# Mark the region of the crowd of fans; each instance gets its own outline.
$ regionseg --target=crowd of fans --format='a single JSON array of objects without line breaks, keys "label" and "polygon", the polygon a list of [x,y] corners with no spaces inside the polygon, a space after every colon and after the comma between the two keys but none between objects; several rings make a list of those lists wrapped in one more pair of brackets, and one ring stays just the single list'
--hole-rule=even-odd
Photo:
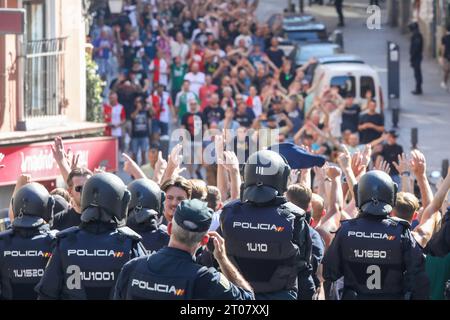
[{"label": "crowd of fans", "polygon": [[[258,22],[254,13],[259,1],[126,1],[125,12],[108,27],[100,14],[92,29],[91,36],[95,49],[94,56],[99,65],[99,73],[110,84],[106,91],[110,102],[104,106],[109,118],[108,134],[118,138],[124,159],[124,171],[135,179],[148,178],[157,183],[165,193],[164,213],[159,222],[163,225],[171,221],[177,207],[183,199],[198,199],[204,201],[215,212],[210,230],[217,230],[221,209],[226,203],[240,198],[240,190],[243,180],[241,154],[248,158],[252,142],[260,136],[254,133],[262,128],[277,129],[275,141],[268,141],[267,145],[280,142],[293,142],[308,153],[326,156],[326,166],[292,171],[286,198],[307,212],[311,228],[315,230],[312,260],[315,288],[311,295],[299,288],[299,299],[324,298],[320,263],[342,220],[356,218],[359,212],[355,200],[354,187],[367,171],[375,169],[388,173],[400,186],[393,215],[410,222],[415,239],[423,248],[438,229],[447,205],[447,194],[450,188],[450,173],[437,187],[437,192],[433,194],[426,171],[426,157],[417,149],[406,155],[397,141],[397,132],[385,131],[383,115],[378,112],[369,91],[365,105],[355,104],[352,96],[341,96],[337,87],[326,88],[320,95],[310,97],[311,85],[303,78],[305,66],[295,69],[278,46],[278,42],[268,24]],[[83,185],[94,173],[78,166],[76,157],[67,154],[61,139],[56,139],[52,152],[67,184],[67,190],[55,189],[51,194],[58,194],[62,212],[53,215],[52,228],[61,230],[80,224],[80,204]],[[192,141],[205,129],[218,129],[213,137],[201,136],[200,150],[211,143],[215,151],[215,163],[206,165],[206,179],[202,178],[201,161],[187,162],[183,144],[176,144],[165,158],[158,143],[175,128],[184,128],[190,133]],[[429,277],[437,298],[443,298],[445,270]],[[31,180],[30,176],[24,175],[18,178],[16,190]],[[440,267],[430,267],[428,272],[436,272]],[[434,261],[436,266],[446,261]],[[234,148],[226,147],[232,141]]]}]

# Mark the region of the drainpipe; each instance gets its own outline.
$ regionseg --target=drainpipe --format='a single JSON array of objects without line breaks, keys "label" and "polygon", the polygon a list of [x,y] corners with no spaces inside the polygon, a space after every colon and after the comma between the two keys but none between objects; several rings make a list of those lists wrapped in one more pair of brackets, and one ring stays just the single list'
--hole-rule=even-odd
[{"label": "drainpipe", "polygon": [[[2,70],[0,70],[0,84],[2,84],[0,90],[1,99],[0,108],[0,121],[0,128],[1,128],[4,122],[5,113],[7,100],[6,87],[8,77],[6,63],[6,50],[4,53],[4,60],[2,64]],[[6,36],[4,35],[2,36],[1,37],[0,44],[0,48],[5,48],[6,42]],[[7,8],[8,6],[7,0],[1,0],[1,7],[3,8]]]},{"label": "drainpipe", "polygon": [[[25,85],[24,80],[24,56],[25,52],[24,47],[24,35],[16,35],[16,45],[17,67],[17,80],[16,84],[17,104],[17,123],[16,130],[21,131],[26,131],[26,126],[24,110],[24,89]],[[23,8],[23,0],[18,0],[17,4],[18,8]],[[26,16],[24,21],[26,25]],[[26,31],[26,26],[24,27],[25,31]]]}]

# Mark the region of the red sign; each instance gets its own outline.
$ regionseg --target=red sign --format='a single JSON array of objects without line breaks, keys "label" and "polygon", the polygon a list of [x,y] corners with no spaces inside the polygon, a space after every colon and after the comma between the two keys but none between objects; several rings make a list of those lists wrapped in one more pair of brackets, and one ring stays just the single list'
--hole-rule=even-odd
[{"label": "red sign", "polygon": [[[38,143],[5,147],[0,147],[0,152],[5,155],[2,164],[6,167],[0,170],[0,186],[11,185],[15,185],[18,175],[24,173],[31,174],[33,181],[40,180],[52,180],[61,175],[57,164],[53,157],[51,147],[53,141],[48,142]],[[75,155],[79,155],[79,160],[78,165],[93,170],[101,166],[105,167],[107,171],[113,172],[118,170],[118,147],[116,139],[111,137],[103,137],[99,138],[87,138],[63,141],[66,152],[69,147]]]},{"label": "red sign", "polygon": [[25,18],[25,9],[0,9],[0,34],[24,34]]}]

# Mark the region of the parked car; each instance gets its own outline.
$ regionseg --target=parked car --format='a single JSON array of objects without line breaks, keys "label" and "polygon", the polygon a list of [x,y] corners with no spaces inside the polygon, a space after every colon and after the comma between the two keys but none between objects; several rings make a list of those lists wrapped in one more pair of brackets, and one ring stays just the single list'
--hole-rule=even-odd
[{"label": "parked car", "polygon": [[319,64],[316,68],[314,74],[314,78],[312,86],[314,89],[312,93],[314,95],[321,93],[325,86],[337,86],[339,89],[339,93],[343,96],[350,94],[355,97],[355,103],[365,103],[366,92],[371,89],[373,98],[376,102],[378,111],[382,111],[384,108],[383,95],[380,80],[377,71],[367,64],[363,63],[338,63],[333,63]]}]

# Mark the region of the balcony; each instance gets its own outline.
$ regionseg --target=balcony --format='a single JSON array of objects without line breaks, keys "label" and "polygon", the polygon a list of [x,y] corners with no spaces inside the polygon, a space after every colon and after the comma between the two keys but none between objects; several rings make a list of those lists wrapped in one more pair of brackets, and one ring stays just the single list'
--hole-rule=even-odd
[{"label": "balcony", "polygon": [[25,47],[24,78],[24,121],[18,123],[18,130],[26,131],[62,125],[67,121],[65,114],[65,109],[67,106],[67,100],[65,94],[65,78],[64,63],[66,38],[54,38],[31,41],[27,42]]}]

